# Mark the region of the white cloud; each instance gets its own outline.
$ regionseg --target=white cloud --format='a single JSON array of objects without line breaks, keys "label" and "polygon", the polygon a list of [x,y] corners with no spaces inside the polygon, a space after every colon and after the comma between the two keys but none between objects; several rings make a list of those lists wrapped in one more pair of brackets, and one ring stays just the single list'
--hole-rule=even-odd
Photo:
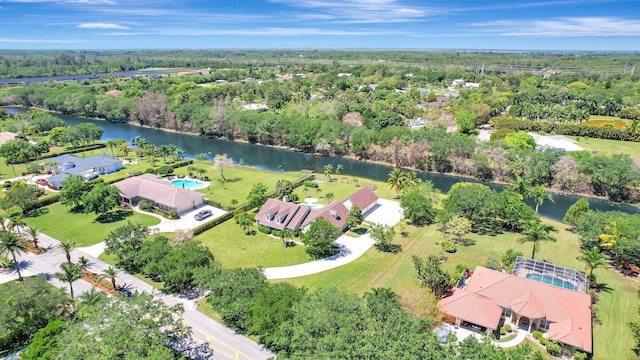
[{"label": "white cloud", "polygon": [[77,26],[78,28],[93,29],[106,29],[123,30],[130,29],[129,27],[117,24],[111,23],[82,23]]},{"label": "white cloud", "polygon": [[86,42],[86,40],[59,40],[37,39],[26,39],[6,38],[0,38],[0,43],[59,43],[63,44],[82,43]]},{"label": "white cloud", "polygon": [[9,3],[9,2],[18,3],[57,3],[77,4],[100,5],[114,5],[117,3],[113,0],[0,0],[0,2],[4,2]]},{"label": "white cloud", "polygon": [[638,37],[640,33],[640,20],[634,19],[633,20],[615,17],[559,17],[561,18],[528,20],[524,19],[520,20],[507,20],[473,23],[468,25],[480,28],[489,33],[496,33],[505,36],[527,36],[550,37],[588,37],[611,36],[633,36]]},{"label": "white cloud", "polygon": [[312,28],[283,28],[273,27],[271,28],[245,29],[225,29],[211,30],[189,29],[178,28],[174,29],[163,28],[156,31],[142,32],[112,32],[101,34],[111,36],[138,36],[142,35],[171,36],[222,36],[226,35],[237,36],[306,36],[310,35],[331,36],[370,36],[393,35],[399,35],[403,33],[394,31],[360,30],[355,31]]}]

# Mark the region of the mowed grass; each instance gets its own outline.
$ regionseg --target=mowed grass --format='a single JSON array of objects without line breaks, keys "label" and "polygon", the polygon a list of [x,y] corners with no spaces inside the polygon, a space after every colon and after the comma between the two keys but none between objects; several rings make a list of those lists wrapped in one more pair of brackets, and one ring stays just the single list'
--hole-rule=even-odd
[{"label": "mowed grass", "polygon": [[332,175],[331,181],[322,174],[316,174],[315,181],[319,186],[316,188],[301,186],[293,192],[299,196],[301,203],[307,197],[311,197],[319,199],[317,203],[325,205],[329,203],[325,195],[329,193],[333,193],[333,199],[330,201],[340,200],[344,200],[352,194],[360,189],[364,186],[368,186],[380,197],[390,199],[395,197],[395,194],[386,183],[351,176],[341,175]]},{"label": "mowed grass", "polygon": [[93,245],[105,240],[111,231],[129,222],[142,224],[145,226],[152,226],[157,224],[161,221],[154,217],[138,213],[128,209],[120,209],[112,211],[113,216],[109,219],[105,221],[97,221],[97,215],[93,213],[71,213],[68,208],[58,203],[56,203],[40,209],[33,212],[23,219],[28,225],[38,228],[40,231],[61,241],[75,241],[78,246],[86,246]]},{"label": "mowed grass", "polygon": [[199,235],[195,239],[200,241],[211,250],[215,257],[216,261],[220,262],[225,268],[248,267],[272,267],[294,265],[311,261],[303,246],[285,248],[281,240],[259,232],[255,226],[251,228],[256,231],[255,235],[244,235],[242,229],[231,219]]},{"label": "mowed grass", "polygon": [[[309,276],[284,280],[293,284],[313,289],[321,287],[335,287],[341,290],[361,295],[373,287],[390,287],[395,290],[407,283],[418,283],[412,261],[412,255],[423,257],[434,255],[446,257],[443,267],[451,272],[457,263],[464,262],[472,269],[478,265],[485,265],[489,258],[499,259],[502,252],[511,247],[520,251],[526,256],[531,255],[531,245],[517,243],[518,234],[508,233],[495,236],[468,235],[468,239],[475,240],[475,244],[468,246],[458,246],[457,252],[453,254],[444,253],[435,241],[442,239],[442,234],[433,226],[419,228],[408,226],[410,235],[405,238],[397,234],[394,242],[401,245],[403,251],[398,254],[379,253],[375,248],[371,248],[360,258],[351,263],[335,269]],[[599,302],[596,307],[598,316],[602,323],[594,325],[594,359],[623,359],[630,355],[633,342],[627,326],[629,320],[635,318],[640,304],[636,296],[640,282],[622,275],[610,269],[600,269],[595,271],[599,282],[604,283],[609,290],[601,293]],[[569,232],[564,224],[544,219],[559,230],[556,243],[543,243],[536,255],[536,259],[548,261],[560,265],[582,270],[585,266],[575,258],[579,255],[579,238],[576,234]]]},{"label": "mowed grass", "polygon": [[590,138],[584,137],[566,136],[577,141],[576,143],[587,150],[596,152],[596,154],[600,155],[627,154],[631,156],[637,156],[640,152],[640,142],[634,142],[614,140]]},{"label": "mowed grass", "polygon": [[[232,207],[232,200],[236,200],[240,204],[245,203],[252,188],[255,183],[262,183],[271,191],[275,190],[277,181],[282,179],[294,182],[305,176],[305,175],[295,172],[278,172],[262,170],[255,168],[237,165],[226,167],[224,169],[224,175],[227,180],[223,183],[218,169],[214,170],[212,162],[194,160],[193,166],[207,170],[207,175],[211,179],[209,187],[197,190],[202,193],[206,194],[206,197],[220,203],[224,206],[228,207]],[[174,175],[188,175],[187,167],[183,167],[175,170]]]}]

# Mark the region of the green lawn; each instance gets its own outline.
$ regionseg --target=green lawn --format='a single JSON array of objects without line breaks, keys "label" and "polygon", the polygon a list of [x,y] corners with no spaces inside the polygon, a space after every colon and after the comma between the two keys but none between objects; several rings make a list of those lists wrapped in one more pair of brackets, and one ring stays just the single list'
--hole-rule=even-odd
[{"label": "green lawn", "polygon": [[78,246],[88,246],[104,241],[111,231],[123,225],[128,221],[135,223],[140,223],[146,226],[152,226],[157,224],[161,221],[154,217],[138,213],[128,209],[115,211],[113,218],[108,221],[100,222],[96,221],[97,215],[93,213],[73,213],[59,203],[56,203],[35,211],[24,219],[29,226],[37,227],[40,231],[57,239],[63,241],[74,240]]},{"label": "green lawn", "polygon": [[576,144],[588,150],[594,150],[601,155],[609,155],[621,153],[633,156],[640,154],[640,143],[636,142],[621,141],[617,140],[600,139],[583,137],[567,136],[568,137],[578,141]]},{"label": "green lawn", "polygon": [[[224,174],[227,181],[222,183],[220,175],[217,170],[213,170],[211,162],[203,161],[194,161],[193,166],[207,170],[207,175],[211,180],[209,187],[197,191],[204,193],[208,198],[220,203],[224,206],[232,207],[232,199],[237,200],[239,205],[245,203],[253,184],[260,182],[269,188],[269,191],[275,190],[275,186],[278,180],[285,179],[292,182],[297,180],[306,175],[295,172],[280,172],[266,171],[254,168],[242,166],[233,166],[225,168]],[[186,175],[188,171],[186,166],[175,170],[174,174],[179,175]]]},{"label": "green lawn", "polygon": [[334,196],[332,201],[345,199],[352,194],[364,186],[368,186],[373,189],[378,196],[384,198],[391,199],[395,197],[395,193],[391,191],[389,187],[386,183],[345,175],[332,175],[332,181],[329,181],[323,174],[316,174],[316,181],[319,185],[318,188],[314,188],[301,186],[294,191],[302,201],[306,197],[318,198],[318,204],[328,204],[328,199],[324,196],[328,193],[333,193]]},{"label": "green lawn", "polygon": [[[358,294],[362,294],[372,287],[386,286],[396,289],[406,283],[418,283],[411,259],[412,254],[424,257],[434,254],[447,257],[443,267],[451,271],[458,262],[466,262],[472,269],[477,265],[485,265],[489,258],[498,258],[503,251],[509,247],[522,251],[526,257],[531,251],[530,245],[517,243],[517,234],[506,233],[493,237],[487,236],[469,235],[469,239],[475,240],[475,244],[466,247],[458,245],[458,251],[453,254],[446,254],[434,243],[443,236],[432,226],[419,228],[408,226],[410,234],[406,239],[397,234],[395,242],[402,245],[403,252],[396,254],[383,254],[372,248],[356,261],[336,269],[305,277],[283,280],[299,286],[305,286],[311,289],[334,286],[342,290]],[[634,317],[640,304],[635,295],[640,283],[636,280],[625,277],[609,269],[600,269],[595,271],[599,281],[611,289],[601,294],[597,310],[603,324],[594,326],[594,343],[595,359],[624,359],[629,355],[632,342],[626,323]],[[557,243],[543,243],[535,258],[582,270],[583,266],[576,258],[579,252],[579,236],[566,230],[562,223],[545,220],[560,230]]]},{"label": "green lawn", "polygon": [[284,248],[282,241],[257,231],[255,225],[252,229],[256,231],[255,235],[244,235],[239,225],[232,219],[221,224],[194,238],[200,241],[210,249],[217,260],[227,268],[242,267],[254,267],[258,266],[267,267],[285,266],[298,264],[311,261],[303,246]]}]

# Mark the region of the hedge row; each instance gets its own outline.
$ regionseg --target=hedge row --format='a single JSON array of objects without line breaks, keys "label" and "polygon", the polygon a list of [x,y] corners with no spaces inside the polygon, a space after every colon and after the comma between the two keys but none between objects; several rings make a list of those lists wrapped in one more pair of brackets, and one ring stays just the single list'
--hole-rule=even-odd
[{"label": "hedge row", "polygon": [[193,229],[193,232],[194,236],[202,233],[224,222],[233,218],[235,214],[234,212],[228,212],[223,215],[217,218],[212,221],[208,222]]},{"label": "hedge row", "polygon": [[615,140],[640,142],[640,132],[633,132],[629,130],[622,130],[611,127],[600,127],[552,122],[531,121],[510,119],[495,119],[494,123],[496,130],[505,129],[538,132],[553,134],[585,137]]},{"label": "hedge row", "polygon": [[59,193],[55,193],[48,197],[36,200],[33,204],[33,205],[26,209],[25,208],[25,212],[27,212],[46,206],[53,204],[59,201]]},{"label": "hedge row", "polygon": [[[62,155],[69,154],[73,154],[79,152],[93,150],[102,148],[106,147],[104,143],[97,143],[91,145],[79,147],[68,148],[61,152],[49,153],[41,155],[37,160],[42,160],[55,157]],[[31,161],[36,160],[35,158],[28,160]]]}]

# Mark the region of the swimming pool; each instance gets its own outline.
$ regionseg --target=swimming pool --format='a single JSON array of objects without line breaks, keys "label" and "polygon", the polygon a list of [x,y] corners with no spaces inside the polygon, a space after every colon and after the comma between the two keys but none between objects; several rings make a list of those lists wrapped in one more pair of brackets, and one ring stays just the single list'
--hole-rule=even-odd
[{"label": "swimming pool", "polygon": [[567,281],[564,281],[558,278],[548,276],[544,276],[539,274],[526,274],[526,278],[547,284],[549,284],[571,290],[576,290],[575,285]]},{"label": "swimming pool", "polygon": [[196,180],[186,179],[175,179],[171,181],[173,185],[173,186],[181,188],[193,190],[195,189],[199,189],[207,186],[208,185],[204,183]]}]

